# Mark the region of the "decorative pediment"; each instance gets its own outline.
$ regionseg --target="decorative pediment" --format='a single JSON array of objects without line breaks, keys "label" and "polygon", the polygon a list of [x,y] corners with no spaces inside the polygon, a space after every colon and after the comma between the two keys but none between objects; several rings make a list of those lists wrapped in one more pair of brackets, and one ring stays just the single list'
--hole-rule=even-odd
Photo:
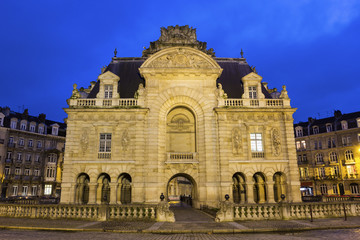
[{"label": "decorative pediment", "polygon": [[256,73],[252,72],[248,74],[242,78],[243,82],[244,80],[247,81],[261,81],[262,79],[262,77]]},{"label": "decorative pediment", "polygon": [[211,74],[216,74],[217,78],[221,74],[222,70],[221,68],[213,58],[199,50],[193,48],[187,47],[172,47],[160,51],[156,53],[147,59],[140,68],[139,70],[142,76],[147,73],[154,74],[193,74],[198,75],[202,74],[206,75]]},{"label": "decorative pediment", "polygon": [[118,76],[110,71],[108,71],[104,73],[100,75],[99,75],[98,79],[101,80],[107,80],[118,81],[121,79]]}]

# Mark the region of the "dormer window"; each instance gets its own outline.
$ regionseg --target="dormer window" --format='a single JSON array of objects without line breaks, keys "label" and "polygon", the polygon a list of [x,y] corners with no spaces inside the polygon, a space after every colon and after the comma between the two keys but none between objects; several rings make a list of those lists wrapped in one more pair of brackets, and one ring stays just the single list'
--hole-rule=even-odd
[{"label": "dormer window", "polygon": [[16,129],[17,127],[17,120],[15,119],[16,120],[11,120],[11,126],[10,124],[11,129]]},{"label": "dormer window", "polygon": [[313,134],[318,134],[319,132],[319,127],[318,126],[314,126],[313,129]]},{"label": "dormer window", "polygon": [[332,125],[330,124],[326,124],[326,128],[327,132],[331,132],[332,130]]},{"label": "dormer window", "polygon": [[24,121],[22,121],[20,126],[20,130],[24,130],[25,131],[27,127],[27,123]]},{"label": "dormer window", "polygon": [[360,129],[360,118],[358,118],[356,119],[357,123],[357,127],[359,127]]},{"label": "dormer window", "polygon": [[249,98],[252,99],[257,99],[257,87],[255,86],[250,86],[248,87],[249,91]]},{"label": "dormer window", "polygon": [[36,126],[33,124],[31,124],[30,126],[30,130],[29,128],[30,132],[35,132],[35,130]]},{"label": "dormer window", "polygon": [[348,126],[347,121],[343,120],[345,121],[341,121],[342,130],[344,130],[348,129]]},{"label": "dormer window", "polygon": [[296,136],[297,137],[302,137],[303,135],[303,128],[299,126],[295,128]]},{"label": "dormer window", "polygon": [[105,85],[104,88],[105,92],[104,94],[104,98],[109,99],[107,98],[112,98],[113,94],[113,85]]},{"label": "dormer window", "polygon": [[44,134],[44,127],[42,124],[40,127],[39,125],[38,132],[40,134]]},{"label": "dormer window", "polygon": [[52,126],[52,135],[56,135],[57,137],[58,133],[59,126],[56,124]]}]

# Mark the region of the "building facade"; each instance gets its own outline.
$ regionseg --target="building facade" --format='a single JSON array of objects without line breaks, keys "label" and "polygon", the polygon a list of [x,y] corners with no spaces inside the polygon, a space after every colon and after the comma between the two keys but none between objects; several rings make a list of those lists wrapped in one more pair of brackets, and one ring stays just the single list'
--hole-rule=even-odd
[{"label": "building facade", "polygon": [[61,203],[113,204],[136,203],[157,203],[162,192],[166,197],[172,196],[174,178],[186,178],[192,185],[190,189],[193,206],[199,207],[201,203],[216,207],[226,194],[230,194],[230,200],[236,203],[262,203],[280,201],[280,195],[285,194],[285,201],[300,202],[299,180],[293,131],[293,114],[295,109],[291,108],[285,85],[280,93],[275,94],[243,57],[239,58],[216,58],[213,49],[207,49],[206,43],[198,41],[196,37],[196,30],[187,26],[161,28],[161,37],[142,52],[142,57],[122,58],[115,56],[89,88],[79,90],[75,83],[72,95],[68,101],[69,107],[64,111],[68,114],[66,148],[64,162]]},{"label": "building facade", "polygon": [[353,196],[360,195],[359,189],[360,179],[359,170],[360,172],[360,112],[356,112],[348,114],[343,114],[339,111],[335,111],[333,117],[318,119],[309,118],[308,122],[302,122],[294,125],[296,140],[297,153],[301,184],[301,191],[303,196],[311,196],[324,195],[333,196],[348,195]]},{"label": "building facade", "polygon": [[1,180],[1,198],[18,197],[33,197],[33,198],[45,196],[60,197],[61,173],[65,140],[65,130],[66,124],[47,120],[45,114],[40,114],[38,117],[30,116],[27,109],[22,113],[11,111],[9,107],[0,108],[0,155],[1,165],[0,170]]}]

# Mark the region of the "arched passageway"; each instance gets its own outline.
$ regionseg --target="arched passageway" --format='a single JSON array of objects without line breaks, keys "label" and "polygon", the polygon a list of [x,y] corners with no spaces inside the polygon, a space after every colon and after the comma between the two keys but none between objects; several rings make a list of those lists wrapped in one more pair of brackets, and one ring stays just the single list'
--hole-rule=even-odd
[{"label": "arched passageway", "polygon": [[194,180],[190,175],[182,173],[172,176],[169,180],[167,186],[167,191],[166,196],[171,205],[179,206],[180,205],[194,206],[194,202],[198,200],[197,199],[196,184]]},{"label": "arched passageway", "polygon": [[284,174],[280,172],[276,172],[273,177],[274,185],[274,198],[275,202],[280,202],[281,200],[281,196],[283,193],[286,197],[286,181],[285,176]]},{"label": "arched passageway", "polygon": [[242,173],[235,173],[232,178],[233,182],[233,199],[234,203],[245,203],[247,200],[246,192],[246,188],[245,175]]},{"label": "arched passageway", "polygon": [[266,186],[266,182],[265,177],[263,173],[258,172],[253,175],[254,187],[253,192],[254,190],[254,201],[257,203],[265,203],[267,200]]},{"label": "arched passageway", "polygon": [[124,173],[119,176],[118,181],[117,196],[118,202],[119,200],[121,204],[127,204],[131,203],[131,185],[132,179],[130,175],[126,173]]},{"label": "arched passageway", "polygon": [[96,203],[101,204],[108,204],[110,201],[110,184],[111,180],[109,175],[105,173],[103,173],[99,175],[97,182],[97,188]]},{"label": "arched passageway", "polygon": [[90,181],[90,180],[89,176],[85,173],[81,173],[78,177],[76,181],[75,199],[75,203],[86,204],[88,203],[89,199],[89,188],[88,184]]}]

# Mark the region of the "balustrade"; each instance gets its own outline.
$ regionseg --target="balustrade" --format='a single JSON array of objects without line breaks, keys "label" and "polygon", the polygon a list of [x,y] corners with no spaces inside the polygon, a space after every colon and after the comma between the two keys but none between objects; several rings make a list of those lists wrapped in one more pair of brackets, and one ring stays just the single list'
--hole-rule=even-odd
[{"label": "balustrade", "polygon": [[114,107],[127,107],[138,106],[138,100],[134,98],[130,98],[112,99],[99,99],[95,98],[93,99],[69,99],[69,103],[68,101],[70,107],[90,107],[88,108],[95,107],[109,108]]},{"label": "balustrade", "polygon": [[286,99],[224,99],[224,101],[220,101],[219,103],[219,107],[225,106],[228,107],[235,107],[233,108],[242,107],[258,107],[273,108],[277,108],[290,107],[290,100]]},{"label": "balustrade", "polygon": [[180,161],[184,162],[191,161],[197,161],[197,156],[196,152],[170,152],[172,153],[167,153],[167,161],[170,162],[176,162]]}]

